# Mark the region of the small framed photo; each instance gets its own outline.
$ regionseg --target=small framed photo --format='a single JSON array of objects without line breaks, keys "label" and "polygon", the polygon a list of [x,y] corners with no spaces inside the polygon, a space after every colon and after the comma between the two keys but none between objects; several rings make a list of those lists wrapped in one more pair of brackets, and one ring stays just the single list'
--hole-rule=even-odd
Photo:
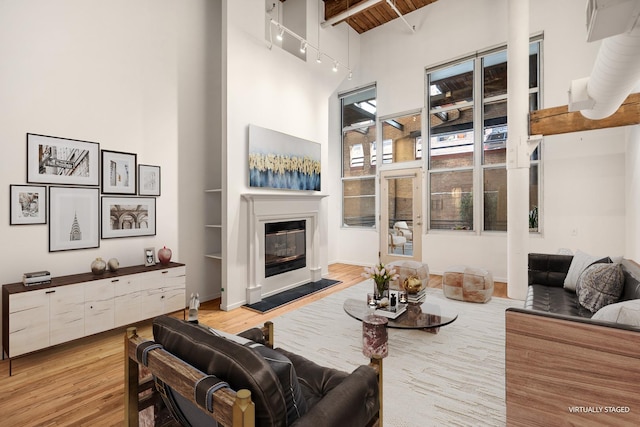
[{"label": "small framed photo", "polygon": [[117,197],[103,196],[101,212],[102,216],[101,239],[143,236],[152,236],[156,234],[156,199],[145,197]]},{"label": "small framed photo", "polygon": [[15,185],[10,185],[10,225],[42,224],[46,224],[46,186]]},{"label": "small framed photo", "polygon": [[129,153],[105,150],[102,150],[102,194],[115,194],[136,195],[136,189],[137,155],[134,153]]},{"label": "small framed photo", "polygon": [[32,183],[95,186],[99,186],[99,169],[100,161],[99,156],[100,150],[99,143],[27,133],[27,182]]},{"label": "small framed photo", "polygon": [[145,248],[144,251],[145,262],[145,266],[152,266],[156,264],[155,257],[155,248],[151,247],[149,248]]},{"label": "small framed photo", "polygon": [[161,192],[161,183],[160,166],[157,166],[140,164],[138,167],[138,194],[141,196],[160,196]]},{"label": "small framed photo", "polygon": [[93,188],[57,187],[51,186],[49,190],[49,252],[92,248],[96,248],[100,246],[99,231],[99,188]]}]

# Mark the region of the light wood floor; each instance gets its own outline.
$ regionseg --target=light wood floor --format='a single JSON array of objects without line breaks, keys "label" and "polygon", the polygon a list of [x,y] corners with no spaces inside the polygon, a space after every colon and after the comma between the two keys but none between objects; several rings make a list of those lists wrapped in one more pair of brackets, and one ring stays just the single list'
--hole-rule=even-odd
[{"label": "light wood floor", "polygon": [[[0,361],[0,426],[62,426],[81,425],[104,426],[122,426],[124,418],[123,394],[124,374],[123,340],[126,328],[121,328],[14,359],[12,363],[13,376],[9,377],[9,360]],[[342,281],[340,284],[264,314],[241,308],[226,312],[219,310],[220,301],[216,300],[202,304],[199,315],[200,321],[212,327],[234,333],[242,331],[362,281],[362,267],[343,264],[334,264],[329,267],[329,278]],[[140,336],[151,338],[151,322],[147,321],[136,325]],[[494,293],[495,297],[506,297],[506,284],[496,283]],[[440,287],[441,276],[431,276],[429,287]],[[277,326],[275,340],[277,345]]]}]

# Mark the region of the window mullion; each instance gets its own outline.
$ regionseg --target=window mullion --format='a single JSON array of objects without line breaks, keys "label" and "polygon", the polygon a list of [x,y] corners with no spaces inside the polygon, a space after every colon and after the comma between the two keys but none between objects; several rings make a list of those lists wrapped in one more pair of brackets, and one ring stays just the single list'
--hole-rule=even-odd
[{"label": "window mullion", "polygon": [[474,106],[474,167],[473,182],[474,229],[477,234],[483,231],[483,220],[482,216],[483,208],[483,182],[482,175],[483,153],[484,106],[483,101],[483,83],[482,62],[481,58],[476,58],[474,62],[473,96]]}]

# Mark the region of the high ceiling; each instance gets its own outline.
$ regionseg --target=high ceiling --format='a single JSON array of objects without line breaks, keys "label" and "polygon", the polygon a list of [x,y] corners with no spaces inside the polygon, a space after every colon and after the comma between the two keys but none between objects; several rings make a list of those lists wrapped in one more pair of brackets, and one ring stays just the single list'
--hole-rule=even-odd
[{"label": "high ceiling", "polygon": [[323,0],[325,4],[324,16],[326,21],[334,25],[345,21],[356,31],[360,34],[391,21],[430,4],[438,0]]}]

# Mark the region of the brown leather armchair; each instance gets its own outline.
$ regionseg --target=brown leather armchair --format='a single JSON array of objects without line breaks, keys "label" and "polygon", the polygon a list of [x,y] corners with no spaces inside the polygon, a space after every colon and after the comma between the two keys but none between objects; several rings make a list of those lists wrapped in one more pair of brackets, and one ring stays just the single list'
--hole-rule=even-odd
[{"label": "brown leather armchair", "polygon": [[382,359],[372,359],[370,366],[360,366],[350,373],[320,366],[305,358],[280,348],[273,349],[273,326],[269,321],[262,329],[254,328],[234,336],[167,316],[160,316],[153,321],[154,341],[146,341],[137,336],[132,327],[125,340],[126,361],[125,366],[125,403],[126,425],[138,426],[138,413],[142,408],[138,394],[140,390],[150,388],[138,383],[138,365],[143,364],[155,378],[156,387],[173,416],[181,425],[198,426],[206,425],[278,427],[367,426],[381,425],[382,403]]}]

